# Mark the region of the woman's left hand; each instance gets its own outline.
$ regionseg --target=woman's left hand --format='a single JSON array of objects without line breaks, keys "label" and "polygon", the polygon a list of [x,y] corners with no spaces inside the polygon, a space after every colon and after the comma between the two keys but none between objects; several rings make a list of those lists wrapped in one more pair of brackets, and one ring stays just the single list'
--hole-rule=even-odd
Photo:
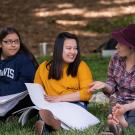
[{"label": "woman's left hand", "polygon": [[51,102],[61,102],[61,96],[51,96],[45,95],[44,97],[46,101]]},{"label": "woman's left hand", "polygon": [[80,101],[80,92],[78,91],[70,94],[68,94],[55,96],[51,96],[45,95],[44,97],[46,101],[51,102],[71,102]]}]

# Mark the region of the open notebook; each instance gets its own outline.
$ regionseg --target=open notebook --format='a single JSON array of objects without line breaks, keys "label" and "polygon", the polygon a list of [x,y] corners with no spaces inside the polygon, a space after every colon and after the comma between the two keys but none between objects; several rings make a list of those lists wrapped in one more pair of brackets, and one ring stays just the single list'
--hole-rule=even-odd
[{"label": "open notebook", "polygon": [[27,88],[32,101],[35,105],[36,107],[33,108],[40,109],[47,109],[51,111],[56,118],[60,120],[63,124],[72,129],[82,130],[89,127],[99,123],[100,122],[98,118],[97,118],[93,115],[83,108],[75,104],[67,102],[62,102],[52,103],[45,101],[44,97],[45,93],[45,92],[42,86],[38,84],[28,83],[25,84]]}]

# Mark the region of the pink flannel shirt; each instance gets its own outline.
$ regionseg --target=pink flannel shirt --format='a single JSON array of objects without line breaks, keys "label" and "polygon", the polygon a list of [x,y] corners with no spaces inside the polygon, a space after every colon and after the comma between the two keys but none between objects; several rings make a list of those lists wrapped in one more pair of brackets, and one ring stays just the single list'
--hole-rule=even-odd
[{"label": "pink flannel shirt", "polygon": [[116,98],[117,102],[122,103],[122,104],[129,103],[135,101],[135,66],[132,68],[130,72],[128,72],[126,71],[126,67],[125,58],[122,58],[116,53],[112,58],[109,65],[108,74],[108,78],[106,83],[112,87],[112,92],[111,94],[115,93],[116,94]]}]

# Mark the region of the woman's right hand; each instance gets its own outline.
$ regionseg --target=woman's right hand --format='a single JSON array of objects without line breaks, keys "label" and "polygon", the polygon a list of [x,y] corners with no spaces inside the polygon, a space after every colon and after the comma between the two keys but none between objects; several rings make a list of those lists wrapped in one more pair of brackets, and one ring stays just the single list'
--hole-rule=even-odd
[{"label": "woman's right hand", "polygon": [[106,83],[98,81],[94,81],[96,82],[91,83],[89,86],[88,92],[92,92],[106,87]]}]

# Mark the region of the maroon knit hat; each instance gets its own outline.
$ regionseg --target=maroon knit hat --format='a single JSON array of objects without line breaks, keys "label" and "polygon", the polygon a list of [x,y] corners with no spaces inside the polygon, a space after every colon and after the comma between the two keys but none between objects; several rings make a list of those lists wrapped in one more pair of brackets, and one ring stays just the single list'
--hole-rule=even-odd
[{"label": "maroon knit hat", "polygon": [[119,42],[125,45],[127,45],[127,46],[132,48],[135,49],[135,24],[132,24],[128,25],[128,26],[113,32],[112,33],[112,37],[118,41]]}]

